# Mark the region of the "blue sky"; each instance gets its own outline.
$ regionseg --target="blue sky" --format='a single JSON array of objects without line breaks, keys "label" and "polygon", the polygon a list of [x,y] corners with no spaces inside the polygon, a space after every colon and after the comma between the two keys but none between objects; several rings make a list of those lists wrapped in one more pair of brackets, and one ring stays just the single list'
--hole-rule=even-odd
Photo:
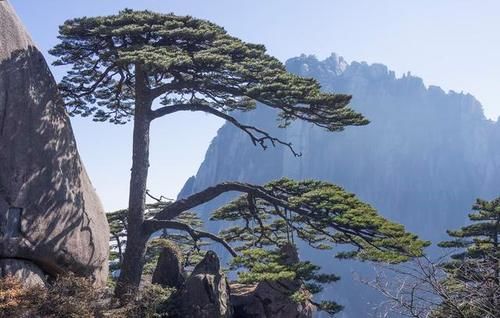
[{"label": "blue sky", "polygon": [[[225,27],[228,32],[249,42],[265,44],[271,54],[282,60],[304,53],[324,58],[335,52],[349,60],[384,63],[398,74],[409,72],[423,78],[426,85],[437,85],[447,90],[470,92],[481,101],[488,117],[496,119],[500,114],[500,1],[494,0],[416,0],[412,1],[390,0],[301,0],[82,0],[10,0],[44,54],[57,42],[57,27],[66,19],[74,17],[112,14],[124,8],[148,9],[205,18]],[[195,173],[211,140],[223,122],[204,114],[179,114],[156,122],[153,126],[150,181],[149,187],[154,193],[174,197],[187,178]],[[73,126],[84,162],[106,208],[111,210],[127,206],[131,150],[131,125],[118,127],[107,124],[97,124],[85,119],[73,119]],[[53,69],[57,79],[63,76],[59,70]]]}]

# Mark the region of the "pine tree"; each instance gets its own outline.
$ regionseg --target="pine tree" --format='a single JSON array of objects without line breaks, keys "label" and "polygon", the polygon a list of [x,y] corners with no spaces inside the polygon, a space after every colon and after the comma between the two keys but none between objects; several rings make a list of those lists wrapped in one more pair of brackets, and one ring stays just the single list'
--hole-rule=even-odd
[{"label": "pine tree", "polygon": [[[243,283],[252,283],[264,281],[297,280],[303,283],[303,288],[294,290],[289,296],[314,303],[320,309],[333,315],[343,308],[332,301],[314,302],[310,296],[322,292],[323,286],[339,280],[337,276],[320,272],[320,267],[307,261],[282,262],[285,255],[281,252],[282,248],[299,242],[306,243],[313,248],[321,250],[331,250],[337,245],[349,245],[352,250],[336,253],[338,258],[352,258],[389,263],[400,263],[414,256],[419,256],[428,242],[418,240],[416,236],[405,231],[403,226],[390,222],[382,217],[369,205],[360,201],[352,194],[346,192],[340,187],[324,182],[311,180],[299,182],[284,178],[267,184],[262,189],[277,199],[289,204],[280,204],[261,199],[250,194],[243,195],[213,213],[212,220],[227,221],[236,225],[223,230],[220,234],[227,241],[236,245],[235,249],[242,254],[232,260],[232,269],[243,269],[239,274],[239,281]],[[306,299],[300,297],[305,295]]]},{"label": "pine tree", "polygon": [[[306,208],[315,216],[314,224],[308,221],[308,215],[303,214],[296,220],[308,223],[300,233],[309,236],[311,226],[322,225],[320,216],[325,210],[309,209],[306,203],[288,201],[286,196],[255,185],[233,182],[219,184],[166,206],[152,219],[145,218],[146,204],[146,187],[149,169],[149,144],[151,123],[159,118],[181,111],[203,112],[222,118],[244,132],[254,144],[265,148],[271,145],[283,145],[299,156],[291,144],[275,137],[263,130],[241,122],[231,114],[235,111],[252,111],[257,101],[278,111],[279,127],[285,127],[297,118],[333,132],[342,130],[347,126],[366,125],[368,121],[349,107],[350,95],[322,93],[317,81],[296,76],[287,72],[282,63],[267,54],[264,46],[246,43],[230,35],[222,28],[208,21],[191,17],[142,11],[125,10],[116,15],[78,18],[66,21],[60,28],[59,43],[50,52],[57,57],[54,65],[66,65],[70,69],[59,85],[70,114],[91,117],[96,121],[108,121],[115,124],[123,124],[133,119],[134,126],[132,164],[127,215],[127,242],[121,265],[120,277],[115,292],[118,297],[133,295],[139,286],[148,242],[152,234],[166,228],[185,231],[196,240],[204,237],[223,244],[233,256],[238,255],[228,243],[216,235],[198,230],[174,219],[182,213],[227,192],[235,191],[249,194],[253,197],[291,211],[301,211]],[[392,238],[392,234],[401,232],[401,228],[374,216],[372,224],[361,215],[352,215],[353,219],[335,218],[324,222],[339,222],[340,234],[334,240],[352,242],[363,248],[368,247],[367,252],[359,252],[358,256],[362,255],[393,259],[400,250],[399,238],[413,246],[414,237]],[[321,199],[329,200],[326,192],[315,205],[320,208]],[[378,252],[377,244],[383,245],[387,252]]]},{"label": "pine tree", "polygon": [[[500,229],[500,198],[490,201],[486,201],[478,198],[476,202],[472,207],[473,213],[469,214],[469,220],[473,223],[458,230],[453,230],[447,231],[448,235],[454,238],[453,240],[441,242],[439,246],[445,248],[453,248],[462,250],[451,255],[451,258],[456,261],[448,263],[451,269],[465,261],[470,260],[491,263],[497,263],[496,261],[500,255],[499,243]],[[499,277],[498,268],[492,275],[491,279],[498,281]]]},{"label": "pine tree", "polygon": [[[448,293],[457,300],[453,302],[444,301],[434,313],[434,317],[462,317],[465,312],[465,317],[487,317],[491,318],[500,316],[500,250],[499,246],[500,226],[500,197],[491,201],[478,199],[472,208],[473,213],[469,214],[469,218],[472,223],[457,230],[447,232],[454,239],[440,243],[440,247],[458,249],[459,251],[451,255],[452,260],[443,264],[447,276],[443,283]],[[449,306],[451,302],[454,306]]]}]

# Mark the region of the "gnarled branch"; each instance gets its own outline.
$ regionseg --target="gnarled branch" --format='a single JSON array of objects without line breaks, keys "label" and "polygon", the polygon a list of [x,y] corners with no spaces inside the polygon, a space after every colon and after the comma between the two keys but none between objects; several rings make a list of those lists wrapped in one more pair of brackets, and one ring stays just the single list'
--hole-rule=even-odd
[{"label": "gnarled branch", "polygon": [[302,154],[298,152],[293,148],[292,143],[283,141],[278,138],[274,137],[267,132],[256,127],[240,123],[237,119],[225,113],[207,105],[196,103],[190,103],[188,104],[178,104],[162,107],[152,112],[152,118],[154,119],[180,111],[199,111],[209,113],[227,121],[246,133],[251,139],[254,145],[260,145],[264,150],[268,148],[267,142],[270,142],[274,146],[280,144],[287,147],[295,157],[300,157]]},{"label": "gnarled branch", "polygon": [[[160,220],[172,220],[183,212],[210,201],[224,193],[231,192],[237,192],[246,193],[256,198],[259,198],[277,206],[293,211],[298,214],[304,216],[309,216],[311,211],[297,206],[293,206],[285,200],[272,194],[263,187],[245,183],[235,182],[224,182],[206,189],[190,196],[184,199],[179,200],[166,207],[155,216],[155,219]],[[369,243],[374,234],[367,232],[361,230],[357,232],[348,228],[339,225],[331,224],[331,226],[340,232],[356,236],[360,236],[364,240]]]},{"label": "gnarled branch", "polygon": [[233,257],[237,256],[236,251],[223,239],[215,234],[203,231],[197,230],[186,224],[181,222],[168,220],[159,220],[154,219],[150,220],[145,220],[143,224],[143,228],[144,232],[148,235],[152,235],[153,233],[163,229],[172,229],[184,231],[188,233],[193,239],[193,240],[197,241],[202,238],[208,238],[223,245],[231,254]]},{"label": "gnarled branch", "polygon": [[288,206],[287,202],[271,195],[262,187],[245,183],[235,182],[224,182],[211,187],[209,187],[202,191],[183,199],[178,200],[166,207],[155,216],[155,219],[162,220],[172,220],[183,212],[210,201],[222,194],[229,192],[238,192],[252,194],[256,197],[263,199],[269,202],[284,206],[282,205]]}]

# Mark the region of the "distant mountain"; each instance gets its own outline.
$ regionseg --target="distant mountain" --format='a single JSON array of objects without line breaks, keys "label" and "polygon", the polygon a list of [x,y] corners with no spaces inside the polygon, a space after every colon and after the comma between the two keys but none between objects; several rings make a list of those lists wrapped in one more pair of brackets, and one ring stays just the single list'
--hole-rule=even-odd
[{"label": "distant mountain", "polygon": [[[288,70],[305,77],[313,77],[320,81],[325,91],[353,94],[352,106],[372,121],[369,126],[348,128],[342,133],[330,133],[306,123],[298,121],[286,129],[276,128],[275,111],[260,107],[255,111],[237,115],[241,121],[262,127],[283,139],[291,141],[304,156],[296,158],[284,147],[263,150],[252,145],[247,136],[228,124],[221,128],[211,144],[197,174],[187,181],[178,197],[183,197],[217,183],[228,180],[262,183],[284,176],[300,179],[322,179],[341,185],[378,209],[381,214],[402,223],[425,239],[439,241],[446,236],[445,230],[456,228],[465,223],[467,214],[476,197],[490,199],[500,194],[500,124],[485,118],[480,104],[472,95],[445,91],[435,86],[425,87],[421,79],[408,74],[398,79],[385,65],[353,62],[349,64],[342,58],[334,55],[320,62],[315,57],[303,55],[286,61]],[[341,317],[365,317],[377,301],[373,293],[366,287],[350,279],[352,270],[366,273],[368,266],[357,263],[333,260],[328,253],[303,250],[302,255],[319,261],[325,269],[341,274],[343,279],[326,292],[347,307]],[[200,209],[208,218],[208,212],[228,199],[228,195]],[[214,230],[218,225],[209,225]]]}]

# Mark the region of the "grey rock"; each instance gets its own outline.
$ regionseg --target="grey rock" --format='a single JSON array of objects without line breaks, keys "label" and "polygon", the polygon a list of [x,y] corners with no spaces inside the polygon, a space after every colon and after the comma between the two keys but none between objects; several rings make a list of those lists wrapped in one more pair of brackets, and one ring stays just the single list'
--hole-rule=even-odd
[{"label": "grey rock", "polygon": [[183,287],[173,296],[172,305],[174,309],[173,317],[192,318],[227,318],[232,317],[232,309],[229,298],[230,294],[229,285],[224,274],[220,270],[220,264],[219,259],[214,252],[208,251],[203,259],[195,268],[192,273],[187,279]]},{"label": "grey rock", "polygon": [[182,256],[179,250],[172,245],[164,246],[161,250],[157,265],[153,274],[152,279],[152,284],[158,284],[164,287],[172,287],[178,289],[182,286],[185,280],[183,264],[182,263]]},{"label": "grey rock", "polygon": [[296,264],[300,261],[297,248],[294,244],[290,243],[285,243],[284,245],[280,247],[280,252],[283,257],[282,262],[286,265],[292,265]]},{"label": "grey rock", "polygon": [[22,282],[24,286],[29,287],[33,287],[38,286],[42,287],[46,286],[46,280],[45,273],[35,264],[29,261],[18,259],[0,259],[0,277],[10,276],[15,278]]},{"label": "grey rock", "polygon": [[98,286],[106,283],[108,254],[109,229],[102,206],[89,179],[79,156],[70,123],[53,77],[42,55],[31,39],[8,1],[0,1],[0,258],[16,258],[28,260],[52,275],[70,271],[79,275],[93,278]]}]

